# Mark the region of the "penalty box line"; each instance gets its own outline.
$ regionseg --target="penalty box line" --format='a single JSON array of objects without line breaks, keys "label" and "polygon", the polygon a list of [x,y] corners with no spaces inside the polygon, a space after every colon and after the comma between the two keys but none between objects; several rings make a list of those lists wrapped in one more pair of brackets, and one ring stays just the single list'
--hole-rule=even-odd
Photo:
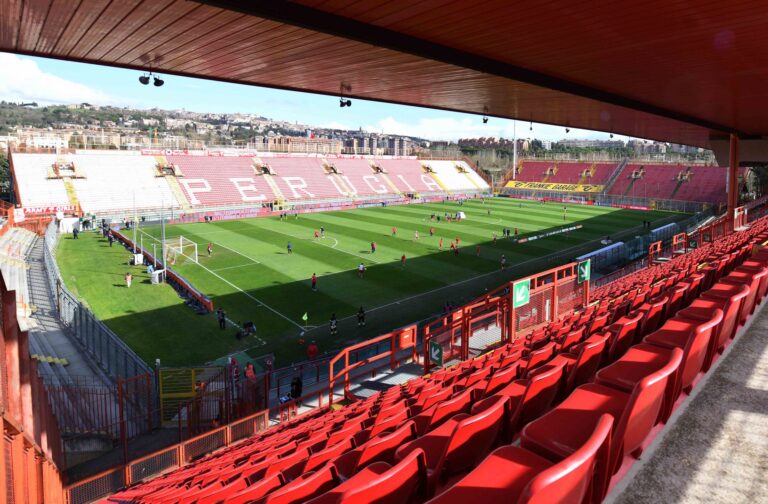
[{"label": "penalty box line", "polygon": [[[196,265],[200,267],[233,288],[240,292],[247,297],[254,301],[259,305],[264,307],[275,314],[289,322],[300,329],[304,329],[305,328],[281,312],[273,308],[230,281],[218,274],[216,272],[205,266],[198,261]],[[147,233],[139,230],[156,240],[159,241]]]}]

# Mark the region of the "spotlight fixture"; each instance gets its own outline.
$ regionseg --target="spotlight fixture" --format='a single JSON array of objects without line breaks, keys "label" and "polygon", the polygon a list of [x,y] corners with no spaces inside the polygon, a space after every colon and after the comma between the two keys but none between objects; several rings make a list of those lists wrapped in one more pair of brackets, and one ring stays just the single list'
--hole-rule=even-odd
[{"label": "spotlight fixture", "polygon": [[533,131],[532,120],[530,123],[529,131]]},{"label": "spotlight fixture", "polygon": [[609,134],[609,136],[611,139],[615,137],[614,136],[611,132],[611,134]]},{"label": "spotlight fixture", "polygon": [[487,113],[488,115],[488,108],[486,105],[484,108],[482,120],[483,124],[487,124],[489,119]]},{"label": "spotlight fixture", "polygon": [[482,120],[483,124],[487,124],[489,119],[487,116],[483,116]]},{"label": "spotlight fixture", "polygon": [[147,74],[139,77],[139,82],[144,85],[148,85],[150,80],[149,74]]},{"label": "spotlight fixture", "polygon": [[566,134],[570,132],[570,129],[566,127],[565,130]]},{"label": "spotlight fixture", "polygon": [[351,92],[351,85],[348,84],[341,81],[340,86],[340,93],[339,106],[342,108],[347,107],[351,107],[352,104],[350,99],[345,99],[343,94]]},{"label": "spotlight fixture", "polygon": [[156,87],[160,87],[164,85],[164,80],[163,80],[156,76],[154,76],[154,86]]}]

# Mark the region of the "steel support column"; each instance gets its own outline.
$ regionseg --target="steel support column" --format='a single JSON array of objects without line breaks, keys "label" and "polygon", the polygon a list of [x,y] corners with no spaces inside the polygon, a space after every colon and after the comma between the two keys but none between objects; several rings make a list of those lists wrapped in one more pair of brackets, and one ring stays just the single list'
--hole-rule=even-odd
[{"label": "steel support column", "polygon": [[730,222],[733,222],[735,215],[735,209],[738,205],[738,193],[739,195],[738,180],[739,150],[739,138],[734,134],[730,134],[730,141],[728,178],[727,216]]}]

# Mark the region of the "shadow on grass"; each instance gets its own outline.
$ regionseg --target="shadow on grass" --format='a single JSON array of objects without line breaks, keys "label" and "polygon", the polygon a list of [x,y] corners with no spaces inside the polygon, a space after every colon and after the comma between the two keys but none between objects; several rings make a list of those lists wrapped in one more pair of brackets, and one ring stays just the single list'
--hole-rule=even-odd
[{"label": "shadow on grass", "polygon": [[[304,341],[316,340],[322,352],[343,348],[351,342],[360,341],[440,313],[445,303],[458,306],[508,281],[564,264],[587,252],[602,247],[599,240],[607,234],[617,241],[623,238],[615,222],[630,216],[626,238],[634,237],[633,224],[639,223],[645,216],[632,211],[620,210],[577,222],[590,231],[591,242],[558,235],[522,244],[513,244],[510,239],[489,240],[480,244],[480,258],[475,254],[475,244],[462,245],[459,256],[451,255],[447,239],[442,250],[408,259],[405,268],[400,265],[400,255],[389,246],[383,251],[378,248],[375,257],[390,257],[391,262],[369,266],[363,279],[358,276],[355,268],[318,277],[318,292],[312,292],[309,278],[298,281],[283,282],[276,280],[260,287],[211,297],[216,307],[224,307],[230,320],[238,324],[253,319],[258,329],[257,336],[267,344],[260,346],[255,338],[236,341],[236,326],[222,332],[217,327],[214,313],[206,315],[204,325],[199,319],[190,327],[170,326],[162,321],[186,318],[178,310],[194,311],[181,304],[113,318],[104,321],[125,339],[143,359],[151,363],[158,357],[165,362],[191,365],[209,361],[231,352],[251,347],[252,356],[274,352],[278,366],[306,359],[306,347],[298,343],[302,332]],[[204,293],[208,294],[204,279],[221,284],[220,280],[199,269],[189,281]],[[253,277],[245,277],[237,270],[219,273],[235,285],[241,286]],[[328,326],[331,312],[339,317],[339,334],[331,335]],[[367,310],[366,327],[358,327],[355,314],[362,305]],[[539,235],[574,224],[569,223],[538,230],[534,234]],[[507,255],[509,267],[500,272],[499,256]],[[191,239],[206,241],[190,232],[184,234]],[[304,313],[308,313],[308,322],[301,321]],[[289,256],[284,250],[275,254]]]}]

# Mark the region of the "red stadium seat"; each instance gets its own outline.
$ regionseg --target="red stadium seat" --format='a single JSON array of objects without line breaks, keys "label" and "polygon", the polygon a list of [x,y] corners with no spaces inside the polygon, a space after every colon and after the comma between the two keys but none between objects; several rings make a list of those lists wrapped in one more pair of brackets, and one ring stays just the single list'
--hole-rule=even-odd
[{"label": "red stadium seat", "polygon": [[[563,459],[585,444],[603,414],[611,414],[615,420],[615,428],[612,434],[610,458],[601,462],[601,467],[612,469],[605,475],[604,482],[618,468],[624,454],[638,452],[643,441],[656,423],[663,404],[668,379],[678,368],[682,361],[682,350],[673,349],[666,365],[661,369],[642,378],[630,393],[600,384],[589,384],[578,387],[565,401],[543,416],[527,425],[521,436],[521,445],[542,456],[554,460]],[[601,499],[605,492],[605,485],[595,489],[597,498]]]},{"label": "red stadium seat", "polygon": [[391,432],[381,434],[371,439],[365,444],[334,459],[333,463],[337,468],[339,475],[344,479],[348,479],[360,468],[376,461],[393,462],[395,451],[402,445],[416,438],[417,436],[415,424],[409,421]]},{"label": "red stadium seat", "polygon": [[261,500],[255,501],[261,504],[299,504],[322,494],[337,486],[341,481],[333,464],[326,464],[315,472],[306,474],[298,478],[269,494]]},{"label": "red stadium seat", "polygon": [[429,409],[413,417],[412,420],[416,425],[417,433],[421,435],[437,427],[454,415],[460,413],[465,413],[469,411],[472,400],[472,389],[468,389],[456,393],[452,398],[442,401]]},{"label": "red stadium seat", "polygon": [[426,453],[430,493],[432,493],[438,482],[447,477],[465,470],[473,466],[483,458],[496,440],[500,431],[507,412],[508,399],[495,396],[483,401],[485,408],[471,415],[461,414],[455,416],[441,426],[425,435],[400,447],[395,454],[396,460],[401,461],[414,450],[421,449]]},{"label": "red stadium seat", "polygon": [[622,317],[608,327],[607,331],[611,334],[609,352],[609,360],[614,360],[620,357],[633,344],[636,332],[637,332],[641,321],[643,317],[643,313],[638,311],[623,317]]},{"label": "red stadium seat", "polygon": [[649,344],[669,349],[676,348],[682,349],[684,353],[683,361],[679,375],[679,384],[686,392],[690,392],[690,388],[696,376],[702,369],[706,360],[714,328],[723,321],[723,310],[715,309],[710,315],[709,320],[703,321],[686,319],[678,317],[669,320],[657,331],[645,337],[644,341]]},{"label": "red stadium seat", "polygon": [[425,455],[422,450],[413,450],[393,467],[384,462],[377,462],[369,465],[351,478],[330,491],[309,501],[308,504],[330,504],[343,503],[366,504],[399,504],[409,502],[415,496],[425,497],[427,482],[427,471]]},{"label": "red stadium seat", "polygon": [[[602,415],[595,429],[582,446],[563,459],[554,462],[522,447],[508,446],[497,449],[465,477],[443,493],[432,500],[428,504],[462,504],[470,502],[501,503],[581,504],[590,497],[599,453],[608,449],[613,420],[609,415]],[[559,428],[569,428],[564,425]]]},{"label": "red stadium seat", "polygon": [[511,414],[507,428],[510,435],[514,435],[520,427],[532,419],[537,417],[549,409],[565,382],[565,371],[566,359],[560,359],[544,365],[531,372],[528,378],[514,381],[499,391],[494,395],[510,399]]},{"label": "red stadium seat", "polygon": [[607,348],[609,337],[607,333],[591,335],[587,340],[574,348],[576,352],[573,359],[572,369],[569,371],[565,389],[570,390],[580,385],[590,382],[599,368],[601,364],[607,357]]}]

